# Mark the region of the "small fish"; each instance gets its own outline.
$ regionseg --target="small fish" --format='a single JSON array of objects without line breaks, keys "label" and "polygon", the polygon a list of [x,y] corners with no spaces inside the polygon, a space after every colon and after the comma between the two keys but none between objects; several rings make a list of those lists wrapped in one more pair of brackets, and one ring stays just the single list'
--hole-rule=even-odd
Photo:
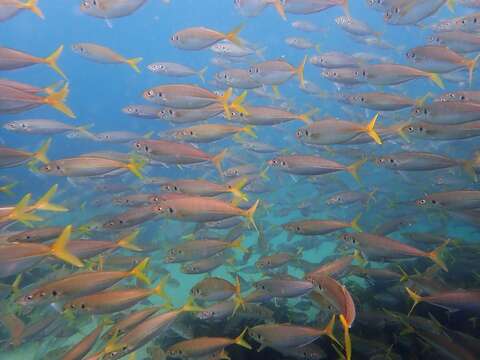
[{"label": "small fish", "polygon": [[274,278],[272,279],[267,279],[261,280],[253,284],[254,288],[258,290],[265,291],[275,298],[293,298],[297,297],[302,296],[310,292],[313,288],[313,284],[309,281],[301,280],[293,278],[292,279],[288,278],[283,279],[281,278]]},{"label": "small fish", "polygon": [[478,110],[480,107],[480,103],[475,103],[459,101],[455,101],[443,102],[437,101],[429,104],[420,105],[413,108],[411,114],[413,119],[421,121],[426,121],[433,124],[445,124],[449,125],[456,124],[461,124],[478,120],[480,120]]},{"label": "small fish", "polygon": [[358,231],[362,231],[358,224],[359,218],[360,220],[360,214],[349,223],[335,220],[302,220],[289,222],[282,225],[283,228],[287,231],[296,234],[312,236],[313,235],[323,235],[348,228],[356,229],[354,230]]},{"label": "small fish", "polygon": [[129,105],[121,109],[124,114],[140,118],[149,119],[154,119],[159,118],[158,112],[163,109],[154,106],[142,105]]},{"label": "small fish", "polygon": [[284,60],[276,60],[259,63],[253,65],[248,69],[250,77],[264,85],[269,85],[276,86],[285,82],[295,75],[299,76],[300,88],[304,88],[304,68],[307,60],[307,56],[305,56],[301,64],[296,68]]},{"label": "small fish", "polygon": [[460,31],[449,31],[435,34],[431,36],[427,39],[428,43],[436,45],[442,45],[447,47],[451,50],[460,53],[466,53],[475,52],[480,50],[480,37],[478,34],[474,34]]},{"label": "small fish", "polygon": [[366,159],[362,159],[350,165],[345,165],[314,155],[292,155],[288,156],[284,156],[269,160],[269,165],[280,170],[291,174],[309,176],[322,175],[342,171],[347,171],[353,176],[356,181],[359,181],[358,170],[366,161]]},{"label": "small fish", "polygon": [[449,9],[453,9],[454,0],[409,0],[407,1],[402,1],[397,5],[395,4],[385,12],[384,17],[385,22],[391,25],[413,25],[436,13],[444,4],[448,4]]},{"label": "small fish", "polygon": [[384,236],[366,233],[345,233],[341,235],[341,239],[359,249],[366,258],[374,261],[380,259],[397,259],[417,257],[422,257],[430,259],[445,271],[448,271],[446,265],[440,257],[440,255],[446,245],[444,244],[429,253]]},{"label": "small fish", "polygon": [[351,55],[341,52],[327,52],[312,56],[309,59],[309,63],[313,65],[318,67],[331,69],[348,68],[356,68],[359,64],[359,60]]},{"label": "small fish", "polygon": [[0,277],[6,277],[17,274],[33,267],[47,257],[52,256],[57,258],[63,261],[78,267],[83,267],[83,263],[67,249],[67,247],[70,237],[72,226],[70,225],[64,229],[62,233],[53,244],[49,245],[33,243],[15,243],[0,246],[1,250],[0,254],[1,260],[1,266]]},{"label": "small fish", "polygon": [[220,140],[226,137],[242,133],[248,134],[250,136],[256,138],[256,135],[251,126],[246,126],[242,127],[238,126],[222,124],[200,124],[202,125],[197,125],[186,128],[175,130],[173,135],[176,140],[194,143],[208,143]]},{"label": "small fish", "polygon": [[58,66],[57,61],[61,54],[63,50],[63,45],[62,45],[50,55],[46,58],[42,58],[31,55],[18,50],[13,49],[5,47],[0,47],[0,70],[12,70],[27,67],[33,65],[42,63],[46,64],[59,74],[62,78],[66,79],[66,76]]},{"label": "small fish", "polygon": [[215,74],[215,79],[219,82],[227,86],[232,88],[245,90],[258,88],[262,86],[261,83],[253,79],[249,76],[249,72],[245,69],[235,68],[229,68]]},{"label": "small fish", "polygon": [[289,348],[306,346],[322,336],[326,335],[338,342],[333,335],[333,330],[335,319],[333,317],[325,329],[319,329],[311,327],[288,324],[267,324],[254,326],[248,329],[248,333],[253,339],[261,344],[259,351],[263,350],[267,346],[275,348]]},{"label": "small fish", "polygon": [[210,356],[215,353],[222,350],[226,347],[235,344],[251,350],[252,348],[243,338],[248,329],[245,329],[239,336],[233,339],[220,337],[201,337],[189,340],[179,342],[169,347],[166,351],[167,356],[175,358],[186,359],[197,358],[201,358],[205,356]]},{"label": "small fish", "polygon": [[24,10],[28,10],[30,11],[42,19],[45,18],[41,9],[37,6],[38,0],[28,0],[24,2],[17,0],[0,0],[0,22],[8,20],[15,16]]},{"label": "small fish", "polygon": [[141,7],[145,4],[147,0],[124,0],[120,1],[114,0],[83,0],[80,6],[80,11],[90,16],[91,16],[108,20],[109,19],[124,17],[130,15]]},{"label": "small fish", "polygon": [[199,282],[191,288],[190,293],[193,298],[202,300],[207,301],[221,301],[229,299],[234,297],[236,303],[236,307],[240,306],[243,301],[240,296],[240,286],[238,280],[235,286],[228,281],[222,278],[216,277],[207,277]]},{"label": "small fish", "polygon": [[362,68],[361,71],[363,78],[365,78],[368,83],[374,85],[396,85],[420,78],[428,78],[438,86],[443,89],[444,85],[440,77],[435,73],[422,71],[412,67],[396,64],[374,64],[372,65],[368,65]]},{"label": "small fish", "polygon": [[104,324],[101,322],[93,331],[76,344],[63,355],[62,356],[62,360],[76,360],[84,358],[88,354],[100,337],[103,330]]},{"label": "small fish", "polygon": [[415,204],[420,207],[427,208],[432,208],[452,210],[463,210],[476,209],[480,208],[480,191],[474,190],[453,190],[455,191],[450,191],[428,194],[416,200]]},{"label": "small fish", "polygon": [[242,30],[243,26],[239,26],[227,33],[222,33],[215,30],[204,27],[197,27],[187,28],[177,32],[171,36],[170,40],[171,44],[177,48],[184,50],[200,50],[209,47],[222,40],[229,40],[237,45],[241,45],[242,43],[238,36],[239,32]]},{"label": "small fish", "polygon": [[208,68],[207,67],[201,68],[203,69],[197,71],[187,66],[181,64],[168,62],[156,62],[146,66],[151,72],[167,76],[178,77],[186,77],[194,75],[198,76],[202,82],[206,82],[205,81],[204,75]]},{"label": "small fish", "polygon": [[47,152],[51,143],[51,138],[43,143],[39,150],[35,152],[31,152],[5,147],[0,147],[0,168],[4,168],[15,167],[26,163],[33,160],[33,164],[37,161],[44,163],[48,163],[48,159],[46,155]]},{"label": "small fish", "polygon": [[179,263],[204,259],[209,258],[228,249],[238,249],[243,251],[247,251],[242,245],[243,237],[238,237],[234,242],[228,242],[217,240],[198,240],[188,241],[175,247],[169,249],[164,260],[167,263]]},{"label": "small fish", "polygon": [[285,38],[285,43],[291,47],[303,50],[315,48],[319,48],[317,47],[319,46],[313,43],[309,40],[301,37],[289,37]]},{"label": "small fish", "polygon": [[284,11],[284,6],[281,0],[234,0],[234,6],[239,12],[242,16],[253,17],[257,16],[269,5],[273,5],[278,13],[282,18],[282,19],[286,20],[285,9]]},{"label": "small fish", "polygon": [[351,34],[357,36],[369,36],[373,35],[378,37],[380,34],[371,29],[369,25],[357,19],[355,19],[349,16],[341,16],[334,19],[335,23],[341,28]]},{"label": "small fish", "polygon": [[408,294],[414,303],[409,313],[409,316],[411,314],[418,303],[423,302],[427,302],[431,304],[451,310],[467,310],[478,314],[480,311],[480,290],[464,290],[462,289],[454,291],[448,291],[427,296],[420,296],[407,287],[406,290]]},{"label": "small fish", "polygon": [[295,136],[302,142],[308,144],[322,145],[339,144],[345,143],[359,136],[360,134],[365,133],[378,144],[383,144],[380,136],[375,129],[375,125],[380,113],[377,113],[368,123],[364,125],[349,121],[334,119],[336,118],[328,118],[324,120],[314,122],[303,128],[298,129]]},{"label": "small fish", "polygon": [[106,47],[97,44],[91,43],[78,43],[71,46],[73,52],[85,58],[93,61],[98,63],[107,64],[114,64],[123,63],[127,64],[132,67],[135,72],[139,73],[140,71],[137,65],[143,58],[134,58],[128,59],[116,53],[112,50]]},{"label": "small fish", "polygon": [[59,121],[46,119],[26,119],[24,120],[19,120],[8,122],[3,125],[3,128],[9,131],[20,133],[39,135],[52,135],[66,133],[74,133],[79,132],[83,134],[88,137],[94,137],[87,129],[90,125],[78,126],[74,126]]}]

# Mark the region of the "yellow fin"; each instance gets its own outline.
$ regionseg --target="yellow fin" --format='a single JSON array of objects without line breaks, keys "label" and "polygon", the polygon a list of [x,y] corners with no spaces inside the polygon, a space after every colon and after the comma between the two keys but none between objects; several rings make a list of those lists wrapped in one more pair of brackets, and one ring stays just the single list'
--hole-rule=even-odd
[{"label": "yellow fin", "polygon": [[244,215],[257,232],[259,232],[259,231],[254,219],[254,215],[256,211],[259,204],[259,200],[257,200],[252,206],[252,207],[244,212],[245,215]]},{"label": "yellow fin", "polygon": [[233,248],[239,249],[241,251],[245,253],[249,252],[248,251],[242,244],[245,238],[244,235],[242,235],[240,236],[232,242],[230,243],[230,247]]},{"label": "yellow fin", "polygon": [[125,165],[126,168],[136,176],[140,179],[142,179],[144,178],[141,172],[142,169],[145,164],[145,162],[142,162],[138,161],[133,157],[131,157],[129,163]]},{"label": "yellow fin", "polygon": [[40,210],[56,212],[66,212],[69,210],[68,209],[60,205],[58,205],[50,203],[51,198],[55,195],[58,188],[58,184],[54,184],[32,207],[33,209]]},{"label": "yellow fin", "polygon": [[455,13],[455,0],[447,0],[447,6],[449,10],[451,13]]},{"label": "yellow fin", "polygon": [[51,106],[57,110],[72,118],[77,118],[72,111],[64,102],[69,93],[68,83],[66,84],[57,92],[53,92],[44,98],[43,97],[43,102]]},{"label": "yellow fin", "polygon": [[143,250],[132,242],[136,239],[140,232],[141,231],[137,229],[125,236],[120,238],[116,243],[117,243],[117,245],[123,248],[133,251],[141,251]]},{"label": "yellow fin", "polygon": [[362,159],[361,159],[346,167],[346,169],[354,178],[358,183],[360,183],[360,179],[358,173],[359,168],[368,161],[367,160],[366,158]]},{"label": "yellow fin", "polygon": [[272,85],[272,89],[276,98],[278,99],[281,98],[281,94],[279,90],[279,87],[276,85]]},{"label": "yellow fin", "polygon": [[445,89],[445,85],[444,85],[443,81],[439,75],[435,73],[427,73],[429,78],[433,82],[439,87],[442,89]]},{"label": "yellow fin", "polygon": [[349,331],[349,326],[343,314],[339,314],[341,315],[339,317],[344,329],[344,336],[345,350],[346,360],[350,360],[352,355],[352,349],[350,336]]},{"label": "yellow fin", "polygon": [[150,280],[144,271],[146,267],[147,267],[150,260],[148,257],[134,267],[129,273],[131,275],[148,285],[152,284],[151,283]]},{"label": "yellow fin", "polygon": [[358,222],[362,216],[362,213],[358,213],[360,214],[357,214],[355,218],[354,218],[350,224],[350,227],[354,230],[358,232],[362,232],[363,231],[359,225]]},{"label": "yellow fin", "polygon": [[318,112],[320,110],[317,108],[315,108],[311,110],[302,114],[298,115],[298,119],[304,122],[308,125],[311,123],[311,116]]},{"label": "yellow fin", "polygon": [[301,63],[296,70],[297,73],[299,78],[300,84],[300,86],[303,90],[305,87],[304,70],[306,62],[308,58],[306,55],[305,55]]},{"label": "yellow fin", "polygon": [[283,5],[281,1],[282,0],[273,0],[273,4],[278,14],[280,15],[282,19],[286,21],[287,19],[285,12],[284,6]]},{"label": "yellow fin", "polygon": [[233,90],[230,86],[222,95],[218,97],[218,99],[219,103],[223,106],[224,110],[225,117],[229,120],[231,120],[231,113],[230,111],[231,105],[228,104],[228,102],[231,97],[233,93]]},{"label": "yellow fin", "polygon": [[365,129],[365,130],[370,137],[378,144],[382,144],[382,141],[379,135],[374,128],[377,120],[379,116],[379,112],[378,114],[377,112],[367,125]]},{"label": "yellow fin", "polygon": [[244,329],[241,334],[234,339],[234,343],[247,349],[252,350],[252,348],[244,339],[245,334],[247,333],[248,327]]},{"label": "yellow fin", "polygon": [[423,298],[411,290],[407,287],[405,287],[405,288],[407,292],[410,297],[414,302],[411,309],[408,314],[408,316],[410,316],[417,304],[421,302],[423,299]]},{"label": "yellow fin", "polygon": [[440,258],[441,254],[446,246],[448,245],[449,241],[448,239],[446,242],[445,242],[437,248],[427,254],[427,256],[441,268],[448,273],[448,269],[442,259]]},{"label": "yellow fin", "polygon": [[12,182],[12,183],[4,185],[0,187],[0,192],[1,192],[9,196],[13,196],[15,194],[10,190],[18,184],[18,182]]},{"label": "yellow fin", "polygon": [[61,260],[77,267],[83,267],[84,265],[81,260],[67,250],[67,245],[71,235],[72,225],[68,225],[64,229],[60,235],[51,247],[51,254]]},{"label": "yellow fin", "polygon": [[473,79],[473,74],[479,58],[480,58],[480,54],[479,54],[472,60],[468,60],[466,63],[467,68],[469,73],[469,86],[471,87]]},{"label": "yellow fin", "polygon": [[46,154],[51,144],[52,140],[53,139],[49,138],[43,143],[38,151],[34,153],[33,158],[34,156],[34,159],[39,161],[45,164],[49,162],[49,161]]},{"label": "yellow fin", "polygon": [[214,156],[213,156],[211,160],[217,170],[221,176],[223,176],[223,172],[222,167],[221,165],[225,157],[228,153],[228,149],[225,149],[218,154]]},{"label": "yellow fin", "polygon": [[231,184],[230,191],[233,194],[234,198],[240,199],[244,201],[248,201],[248,196],[240,190],[246,185],[248,181],[248,177],[243,177],[232,185]]},{"label": "yellow fin", "polygon": [[5,218],[5,219],[14,221],[18,221],[28,226],[31,226],[31,222],[39,221],[43,221],[43,218],[33,214],[29,213],[29,208],[28,204],[31,198],[31,193],[25,195],[15,207]]},{"label": "yellow fin", "polygon": [[242,113],[246,116],[250,115],[249,114],[247,110],[242,105],[248,93],[247,90],[244,90],[239,96],[235,98],[229,106],[230,108],[234,110]]},{"label": "yellow fin", "polygon": [[66,79],[66,75],[63,72],[58,66],[56,62],[60,56],[63,50],[64,46],[60,45],[53,53],[44,59],[43,59],[45,63],[49,65],[52,69],[65,79]]},{"label": "yellow fin", "polygon": [[331,319],[323,331],[324,334],[326,335],[336,343],[341,346],[341,344],[336,338],[334,334],[335,318],[335,314],[334,316],[333,314]]},{"label": "yellow fin", "polygon": [[135,72],[140,73],[140,69],[138,67],[138,63],[142,61],[144,59],[140,57],[136,57],[138,58],[127,59],[126,62],[128,65],[132,67]]},{"label": "yellow fin", "polygon": [[165,288],[166,286],[168,281],[170,278],[170,273],[169,273],[163,277],[162,278],[156,287],[152,289],[152,293],[153,293],[161,297],[167,301],[168,304],[169,302],[170,304],[171,300],[167,293],[166,295]]},{"label": "yellow fin", "polygon": [[45,19],[45,17],[43,13],[39,7],[37,6],[38,0],[29,0],[25,3],[21,3],[19,2],[16,6],[19,8],[27,9],[42,19]]},{"label": "yellow fin", "polygon": [[233,29],[225,35],[225,39],[226,39],[239,46],[242,46],[243,44],[241,40],[239,39],[238,35],[243,28],[245,26],[242,24]]},{"label": "yellow fin", "polygon": [[254,138],[257,138],[257,136],[252,127],[253,126],[246,126],[242,128],[241,131],[244,132],[250,136]]}]

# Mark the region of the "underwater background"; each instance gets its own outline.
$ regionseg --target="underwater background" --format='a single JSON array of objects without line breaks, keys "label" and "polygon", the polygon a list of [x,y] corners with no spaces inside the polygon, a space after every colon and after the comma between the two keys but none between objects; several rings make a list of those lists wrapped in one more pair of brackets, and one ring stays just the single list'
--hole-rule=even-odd
[{"label": "underwater background", "polygon": [[[356,64],[344,68],[372,71],[370,64],[402,64],[415,67],[405,55],[410,49],[426,45],[441,20],[467,17],[476,13],[474,1],[457,1],[453,13],[444,0],[432,14],[405,25],[391,25],[367,1],[349,0],[348,11],[341,0],[302,0],[310,14],[295,14],[288,11],[295,1],[278,2],[286,10],[286,20],[276,11],[274,1],[180,0],[150,0],[127,16],[105,19],[82,12],[80,1],[41,1],[37,3],[46,18],[42,20],[27,10],[0,23],[0,78],[45,88],[53,84],[56,91],[68,84],[66,103],[76,116],[72,118],[47,105],[27,111],[5,111],[13,96],[0,80],[1,186],[15,185],[9,190],[0,188],[0,254],[1,300],[0,359],[65,359],[65,354],[104,321],[106,330],[132,311],[164,304],[157,314],[181,307],[193,296],[199,312],[218,302],[231,301],[238,305],[221,319],[200,319],[188,311],[147,342],[123,358],[163,359],[172,344],[201,337],[225,337],[234,340],[242,331],[263,324],[289,324],[323,330],[334,313],[337,319],[334,333],[338,343],[321,333],[308,334],[308,340],[295,338],[297,329],[271,328],[261,352],[258,337],[245,335],[252,351],[232,341],[226,350],[231,359],[343,358],[366,359],[477,359],[480,353],[477,317],[480,312],[479,220],[480,199],[476,174],[480,172],[479,141],[480,101],[477,72],[469,85],[467,65],[457,59],[425,59],[425,67],[457,62],[457,69],[439,73],[445,88],[429,80],[432,70],[401,84],[378,84],[365,77],[356,85],[333,81],[323,72],[338,68],[315,66],[311,58],[332,52],[358,55]],[[165,296],[152,293],[124,309],[100,314],[65,312],[64,303],[76,298],[71,296],[28,307],[17,300],[49,282],[82,271],[127,271],[148,257],[148,286],[132,278],[100,290],[148,289],[165,280]],[[121,198],[137,194],[170,194],[174,183],[183,179],[200,179],[230,186],[214,198],[234,213],[218,215],[217,207],[199,220],[181,216],[176,197],[155,203],[152,217],[131,226],[110,227],[104,224],[128,211],[154,206],[151,198],[126,207]],[[90,257],[82,257],[83,270],[57,259],[49,249],[56,237],[41,243],[44,248],[27,249],[42,259],[26,267],[17,241],[9,240],[12,235],[26,230],[73,225],[71,240],[98,239],[114,242],[138,229],[135,249],[112,247]],[[132,104],[182,109],[178,106],[147,101],[144,91],[165,84],[193,84],[209,90],[211,102],[221,104],[220,113],[209,119],[186,123],[130,115],[121,110]],[[250,50],[249,56],[218,55],[207,47],[197,51],[185,50],[171,41],[171,36],[183,29],[202,26],[226,34],[241,25],[238,41],[219,40]],[[229,149],[221,164],[222,171],[245,165],[254,169],[236,177],[220,175],[210,161],[185,161],[180,147],[175,160],[137,151],[134,144],[161,139],[173,144],[186,143],[213,156]],[[257,89],[248,89],[241,107],[230,106],[246,89],[219,82],[216,73],[233,68],[253,69],[269,59],[292,65],[277,69],[265,66],[262,71],[290,73],[290,78],[275,85],[260,80]],[[439,95],[467,91],[458,108],[440,109],[438,115],[450,111],[452,122],[427,117],[426,122],[447,126],[445,138],[407,136],[408,126],[419,121],[411,113],[435,103]],[[182,264],[199,260],[197,247],[186,261],[165,261],[177,246],[207,239],[222,241],[224,249],[213,255],[223,258],[217,267],[200,274],[185,274]],[[98,152],[115,161],[119,168],[94,174],[51,176],[43,167],[57,160]],[[3,48],[10,48],[44,58],[61,45],[65,46],[57,62],[66,80],[44,63],[10,71]],[[411,99],[411,104],[393,112],[349,103],[347,96],[371,92],[396,94]],[[234,133],[212,142],[181,140],[174,131],[203,123],[238,125]],[[8,122],[47,118],[85,129],[45,135],[10,130]],[[248,113],[261,106],[290,112],[264,126],[224,114],[221,94],[233,86],[233,95],[227,101],[227,111]],[[64,206],[69,211],[46,211],[40,207],[26,209],[43,219],[24,222],[15,208],[28,193],[33,204],[57,183],[58,188],[51,202]],[[335,124],[319,131],[332,141],[314,144],[298,138],[297,130],[314,128],[316,123],[330,118],[348,120],[350,128]],[[206,66],[205,82],[196,74],[183,77],[152,72],[146,66],[156,62],[178,63],[199,71]],[[210,276],[230,282],[216,300],[204,300],[190,290]],[[71,49],[75,43],[102,44],[121,56],[108,65],[100,53],[86,58]],[[107,344],[122,344],[122,335],[98,337],[84,355],[72,359],[108,358]],[[435,5],[433,0],[386,1],[385,9],[399,7],[406,16]],[[336,24],[335,18],[348,15],[370,27],[371,35],[353,35]],[[382,166],[377,159],[408,152],[399,169]],[[113,131],[128,132],[128,138],[115,143],[101,140],[95,134]],[[297,155],[311,155],[336,162],[340,168],[309,163],[312,159],[289,159]],[[276,267],[260,268],[258,260],[280,253],[283,261]],[[305,229],[289,224],[313,219],[340,223],[316,224],[323,229]],[[448,199],[426,207],[418,203],[430,194],[448,194]],[[205,211],[199,194],[175,189],[193,198],[189,211]],[[251,302],[260,308],[245,308],[249,294],[263,289],[267,299]],[[311,41],[311,49],[300,49],[285,42],[291,36]],[[359,199],[333,206],[328,199],[351,192]],[[478,50],[459,54],[471,60],[480,52],[480,26],[464,31],[478,36]],[[185,359],[221,359],[227,354],[209,351],[201,356],[176,356]],[[375,126],[383,144],[373,142],[367,125],[378,112]],[[294,21],[308,21],[319,29],[308,33],[292,26]],[[350,256],[348,263],[331,273],[321,267]],[[46,162],[36,158],[36,151],[51,137]],[[428,157],[412,170],[408,166],[420,157],[419,152],[442,155],[442,159]],[[405,287],[419,294],[421,304],[407,317],[413,302]],[[221,229],[214,228],[221,217],[243,219]],[[232,197],[231,187],[239,183],[248,201]],[[306,56],[304,87],[298,80],[297,68]],[[450,135],[466,124],[472,125],[466,138]],[[123,60],[141,57],[138,74]],[[272,147],[265,151],[249,151],[252,142]],[[352,244],[344,233],[369,235]],[[133,162],[141,167],[141,179],[128,170]],[[0,0],[0,12],[19,3]],[[263,8],[254,16],[245,16],[249,6]],[[274,345],[280,335],[294,346]],[[53,320],[29,333],[29,329],[49,317]],[[260,201],[252,218],[245,212]],[[262,288],[259,280],[279,280]],[[358,182],[352,170],[351,164],[358,164]],[[340,315],[349,322],[349,330],[338,320]],[[243,236],[242,245],[226,245]],[[9,149],[28,151],[31,155],[12,153]],[[325,5],[326,9],[315,10],[316,3]],[[322,280],[334,287],[321,288]],[[391,71],[381,69],[379,78]],[[95,167],[83,159],[85,168]],[[364,136],[367,140],[347,142]],[[170,94],[181,98],[183,91]],[[446,293],[455,295],[432,299]],[[203,291],[216,291],[208,285]]]}]

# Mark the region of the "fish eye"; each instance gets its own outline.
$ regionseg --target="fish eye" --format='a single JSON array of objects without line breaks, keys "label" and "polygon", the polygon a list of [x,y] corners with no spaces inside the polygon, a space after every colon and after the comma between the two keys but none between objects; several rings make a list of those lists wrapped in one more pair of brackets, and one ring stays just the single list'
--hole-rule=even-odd
[{"label": "fish eye", "polygon": [[152,97],[154,96],[154,94],[153,90],[148,90],[145,94],[147,95],[145,96]]},{"label": "fish eye", "polygon": [[33,296],[31,295],[29,295],[24,298],[28,301],[29,301],[33,300]]},{"label": "fish eye", "polygon": [[284,166],[288,165],[287,164],[285,161],[281,161],[281,165]]},{"label": "fish eye", "polygon": [[170,214],[173,214],[174,213],[174,209],[171,207],[169,207],[168,210]]},{"label": "fish eye", "polygon": [[138,148],[142,147],[141,146],[141,144],[137,142],[136,144],[135,142],[135,147]]},{"label": "fish eye", "polygon": [[426,204],[426,200],[425,199],[421,199],[417,201],[417,204],[421,205],[425,205]]},{"label": "fish eye", "polygon": [[298,226],[294,229],[299,232],[300,230],[301,232],[301,230],[300,226]]},{"label": "fish eye", "polygon": [[460,98],[460,100],[464,101],[466,98],[464,95],[461,95]]}]

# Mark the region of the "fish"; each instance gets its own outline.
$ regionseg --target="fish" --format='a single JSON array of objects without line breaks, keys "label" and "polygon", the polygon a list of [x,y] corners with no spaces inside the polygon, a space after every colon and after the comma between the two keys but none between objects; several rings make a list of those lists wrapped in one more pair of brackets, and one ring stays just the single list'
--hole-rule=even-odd
[{"label": "fish", "polygon": [[242,246],[243,236],[231,242],[227,242],[219,240],[208,239],[204,240],[198,240],[188,241],[175,247],[169,249],[164,260],[167,263],[174,263],[194,261],[209,258],[222,252],[228,249],[238,249],[244,252],[247,250]]},{"label": "fish", "polygon": [[335,220],[318,220],[314,219],[294,221],[283,224],[282,226],[286,231],[291,232],[296,234],[307,235],[324,235],[333,232],[341,230],[346,228],[350,228],[354,229],[359,232],[363,231],[358,224],[361,214],[359,215],[349,223]]},{"label": "fish", "polygon": [[480,290],[464,290],[448,291],[427,296],[420,296],[407,287],[405,289],[410,297],[414,302],[409,314],[411,314],[418,303],[425,302],[451,310],[469,310],[477,314],[480,310],[478,304],[479,304],[478,299],[480,295]]},{"label": "fish", "polygon": [[437,73],[423,71],[412,67],[398,64],[374,64],[365,66],[359,70],[368,83],[374,85],[396,85],[420,78],[428,78],[439,87],[442,89],[446,88],[442,80]]},{"label": "fish", "polygon": [[283,156],[272,159],[268,161],[269,166],[273,167],[290,174],[308,176],[322,175],[342,171],[347,171],[353,176],[356,181],[360,181],[358,174],[358,170],[366,161],[366,159],[362,159],[350,165],[345,165],[314,155],[292,155],[288,156]]},{"label": "fish", "polygon": [[88,354],[100,337],[104,326],[101,322],[92,332],[85,337],[78,343],[70,349],[63,355],[62,359],[67,360],[72,360],[81,359]]},{"label": "fish", "polygon": [[173,135],[176,140],[194,143],[208,143],[222,139],[228,136],[233,136],[237,134],[244,133],[252,137],[256,138],[257,136],[251,126],[247,126],[241,127],[232,125],[212,124],[199,124],[201,125],[196,125],[186,128],[175,130]]},{"label": "fish", "polygon": [[30,11],[41,19],[45,18],[43,13],[41,9],[37,6],[38,0],[28,0],[25,2],[18,0],[0,0],[0,22],[6,21],[19,14],[22,10],[26,10]]},{"label": "fish", "polygon": [[128,59],[118,54],[109,48],[104,46],[92,43],[77,43],[73,44],[71,48],[73,52],[85,58],[98,63],[107,64],[113,64],[124,63],[130,66],[135,72],[140,73],[140,69],[138,67],[138,63],[144,60],[140,57]]},{"label": "fish", "polygon": [[72,225],[67,225],[53,244],[49,245],[33,243],[14,243],[0,246],[1,250],[1,270],[0,275],[2,278],[17,274],[33,267],[47,257],[55,257],[65,262],[77,267],[84,267],[83,262],[70,252],[67,247],[72,229]]},{"label": "fish", "polygon": [[250,77],[264,85],[277,86],[285,82],[295,75],[297,75],[302,89],[305,85],[304,74],[304,68],[307,60],[307,56],[305,56],[299,66],[296,68],[284,60],[274,60],[253,64],[248,70]]},{"label": "fish", "polygon": [[109,19],[119,18],[131,15],[133,13],[145,4],[147,0],[123,0],[119,1],[111,0],[84,0],[80,5],[80,11],[85,14],[91,16],[108,20]]},{"label": "fish", "polygon": [[26,119],[22,120],[11,121],[4,124],[3,128],[9,131],[25,134],[42,135],[53,135],[67,133],[67,134],[79,132],[88,137],[94,137],[87,129],[90,125],[74,126],[59,121],[47,119]]},{"label": "fish", "polygon": [[45,284],[27,293],[16,301],[23,306],[32,305],[37,305],[43,302],[55,302],[82,296],[88,295],[110,288],[118,282],[129,277],[134,277],[143,282],[149,285],[150,281],[144,271],[147,266],[150,259],[146,258],[141,262],[128,271],[107,271],[74,273],[65,277]]},{"label": "fish", "polygon": [[418,199],[414,202],[417,206],[427,208],[442,208],[452,210],[466,210],[480,208],[480,191],[474,190],[453,190],[455,191],[450,191],[435,193],[426,194],[425,196]]},{"label": "fish", "polygon": [[156,62],[148,65],[147,67],[151,72],[167,76],[178,77],[186,77],[194,75],[198,76],[202,82],[205,82],[205,78],[204,75],[208,68],[207,67],[201,68],[203,69],[197,71],[187,66],[181,64],[168,62]]},{"label": "fish", "polygon": [[338,144],[345,143],[355,138],[364,132],[378,144],[382,144],[382,140],[375,128],[376,122],[380,114],[378,113],[365,125],[359,124],[354,122],[329,118],[311,123],[306,127],[298,129],[296,133],[297,139],[307,144],[323,145]]},{"label": "fish", "polygon": [[210,181],[198,179],[199,180],[191,180],[187,179],[183,180],[179,180],[171,182],[167,182],[161,186],[162,189],[169,192],[181,193],[189,195],[210,197],[220,195],[220,194],[231,193],[236,199],[240,199],[244,201],[248,201],[248,197],[243,193],[241,191],[246,184],[248,180],[247,178],[242,178],[230,184],[218,184]]},{"label": "fish", "polygon": [[252,348],[243,338],[249,328],[246,328],[239,336],[233,339],[217,337],[201,337],[189,340],[185,340],[177,343],[169,347],[166,351],[167,356],[177,358],[185,359],[194,358],[198,358],[203,356],[207,356],[221,350],[230,345],[235,344],[251,350]]},{"label": "fish", "polygon": [[209,47],[222,40],[228,40],[237,45],[242,45],[241,41],[238,37],[239,32],[243,29],[243,24],[226,33],[222,33],[212,29],[204,27],[194,27],[181,30],[172,35],[170,39],[171,44],[177,48],[184,50],[200,50]]},{"label": "fish", "polygon": [[398,259],[416,257],[424,257],[429,259],[445,271],[449,271],[440,256],[440,254],[448,243],[443,244],[437,248],[430,252],[426,252],[385,236],[378,235],[367,233],[356,233],[345,233],[340,235],[340,238],[347,243],[359,249],[366,258],[374,261],[377,259]]},{"label": "fish", "polygon": [[286,20],[286,18],[284,6],[281,0],[234,0],[234,6],[239,12],[242,16],[253,17],[257,16],[269,5],[273,5],[278,13],[282,18],[282,19]]},{"label": "fish", "polygon": [[63,45],[60,45],[52,54],[45,58],[37,57],[15,49],[4,47],[0,47],[0,70],[13,70],[22,68],[37,64],[43,63],[49,66],[63,78],[66,79],[66,76],[61,69],[57,66],[57,61],[61,54],[63,50]]},{"label": "fish", "polygon": [[49,148],[51,143],[51,139],[44,142],[40,148],[35,152],[31,152],[10,148],[4,146],[0,147],[0,168],[6,168],[19,166],[26,163],[32,161],[33,165],[37,161],[44,163],[48,163],[48,159],[46,154]]}]

